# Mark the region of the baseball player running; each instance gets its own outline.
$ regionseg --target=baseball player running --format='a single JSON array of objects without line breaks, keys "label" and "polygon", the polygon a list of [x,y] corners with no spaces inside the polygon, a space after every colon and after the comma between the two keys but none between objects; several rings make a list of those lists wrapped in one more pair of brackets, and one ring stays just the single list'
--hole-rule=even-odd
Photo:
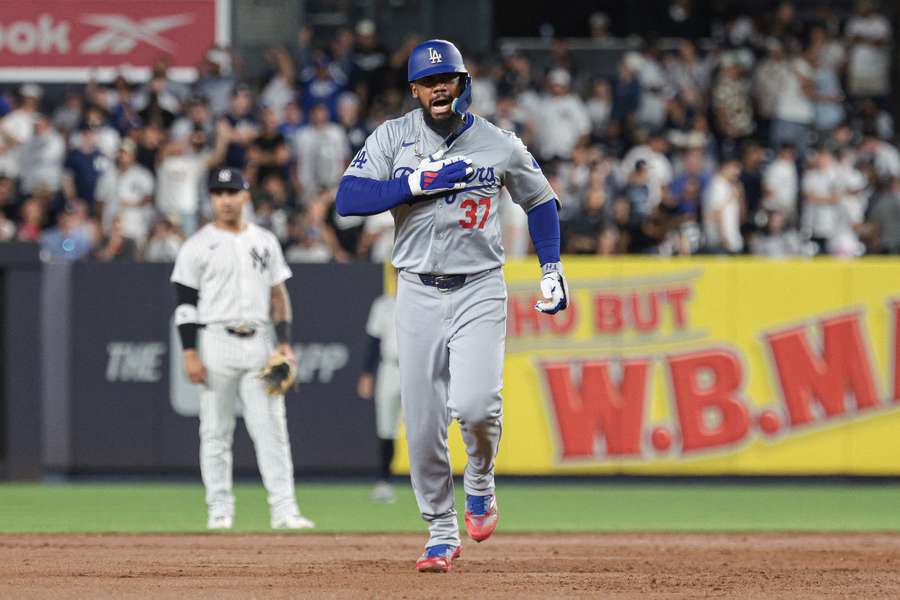
[{"label": "baseball player running", "polygon": [[445,40],[428,40],[413,49],[408,61],[409,88],[421,107],[377,127],[348,166],[335,199],[340,215],[369,215],[391,209],[397,230],[391,262],[399,270],[396,309],[402,407],[406,426],[412,484],[422,517],[429,524],[429,540],[416,565],[419,571],[447,572],[461,551],[446,432],[451,417],[458,420],[469,458],[464,473],[466,530],[471,538],[480,542],[490,537],[498,522],[498,507],[494,484],[494,462],[501,433],[501,395],[506,327],[506,288],[501,269],[504,260],[497,207],[501,185],[506,187],[514,201],[527,212],[530,236],[541,264],[541,299],[535,309],[552,314],[567,307],[568,294],[560,261],[558,200],[538,165],[519,138],[466,111],[471,101],[472,83],[457,47]]},{"label": "baseball player running", "polygon": [[[191,382],[202,385],[200,413],[200,468],[206,492],[209,529],[231,529],[235,510],[232,489],[232,442],[238,401],[254,446],[271,513],[272,529],[313,529],[314,523],[300,514],[295,496],[292,461],[286,422],[284,396],[279,393],[271,394],[259,372],[268,363],[274,347],[294,365],[296,361],[291,346],[292,305],[284,283],[291,275],[275,235],[243,219],[244,206],[249,200],[247,185],[239,170],[225,168],[213,172],[209,186],[214,220],[192,235],[179,250],[171,279],[175,285],[178,301],[175,316],[184,351],[184,368]],[[270,331],[273,322],[278,345],[274,345]]]}]

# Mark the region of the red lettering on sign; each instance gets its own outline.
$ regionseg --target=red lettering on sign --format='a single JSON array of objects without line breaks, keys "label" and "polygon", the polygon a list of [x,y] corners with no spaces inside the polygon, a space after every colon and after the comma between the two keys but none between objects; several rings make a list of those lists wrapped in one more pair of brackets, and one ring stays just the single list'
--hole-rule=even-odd
[{"label": "red lettering on sign", "polygon": [[570,363],[566,362],[544,364],[544,370],[555,412],[562,445],[562,453],[564,458],[587,457],[594,456],[595,439],[601,434],[605,439],[607,456],[639,455],[641,451],[641,429],[645,402],[649,362],[642,359],[623,361],[621,382],[614,384],[609,374],[609,364],[605,361],[590,361],[581,364],[581,386],[573,384]]},{"label": "red lettering on sign", "polygon": [[[682,440],[682,451],[685,453],[738,442],[746,436],[749,430],[750,421],[747,408],[737,395],[742,383],[742,370],[739,360],[733,353],[723,350],[711,350],[670,357],[668,360]],[[707,422],[710,416],[718,423],[713,426]]]},{"label": "red lettering on sign", "polygon": [[821,321],[823,348],[821,355],[811,348],[804,329],[799,327],[772,334],[767,337],[780,382],[791,426],[810,424],[814,419],[811,406],[814,399],[823,407],[827,417],[839,416],[845,412],[845,395],[852,390],[858,410],[876,407],[878,403],[875,382],[869,357],[862,337],[859,315],[850,314]]},{"label": "red lettering on sign", "polygon": [[667,289],[665,294],[668,301],[672,308],[673,320],[674,326],[678,329],[685,329],[687,324],[687,319],[685,307],[686,301],[690,298],[691,292],[690,288],[686,287]]},{"label": "red lettering on sign", "polygon": [[540,313],[534,309],[536,297],[530,297],[510,296],[508,302],[508,308],[509,318],[513,335],[517,337],[527,333],[536,334],[540,333],[541,328]]},{"label": "red lettering on sign", "polygon": [[607,294],[597,294],[595,297],[595,328],[598,333],[619,333],[623,328],[624,324],[624,320],[622,312],[622,302],[619,296]]},{"label": "red lettering on sign", "polygon": [[[630,309],[634,325],[637,330],[644,333],[653,331],[657,329],[659,325],[659,309],[657,295],[656,293],[651,292],[644,294],[632,293],[630,299]],[[641,308],[641,296],[644,297],[643,304],[647,304],[646,315]]]}]

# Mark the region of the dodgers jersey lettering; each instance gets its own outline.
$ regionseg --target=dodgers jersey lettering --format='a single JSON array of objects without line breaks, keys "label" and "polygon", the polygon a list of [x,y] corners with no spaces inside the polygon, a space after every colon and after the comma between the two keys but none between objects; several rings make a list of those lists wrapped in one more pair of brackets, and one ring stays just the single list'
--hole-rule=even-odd
[{"label": "dodgers jersey lettering", "polygon": [[228,323],[241,323],[263,325],[270,322],[271,287],[288,280],[292,274],[284,259],[280,245],[272,233],[254,224],[249,224],[238,233],[223,230],[209,223],[187,239],[179,251],[170,281],[199,290],[198,318],[199,324]]},{"label": "dodgers jersey lettering", "polygon": [[[505,260],[501,243],[500,188],[505,185],[515,203],[527,211],[557,197],[535,160],[516,134],[498,128],[483,118],[469,113],[466,117],[466,127],[451,144],[445,158],[463,155],[471,160],[474,172],[467,180],[466,188],[450,194],[435,196],[391,209],[397,226],[392,262],[396,268],[415,273],[472,274],[501,266]],[[385,180],[408,176],[425,157],[445,147],[443,138],[425,124],[422,109],[416,109],[399,118],[385,122],[374,131],[345,171],[345,175]]]}]

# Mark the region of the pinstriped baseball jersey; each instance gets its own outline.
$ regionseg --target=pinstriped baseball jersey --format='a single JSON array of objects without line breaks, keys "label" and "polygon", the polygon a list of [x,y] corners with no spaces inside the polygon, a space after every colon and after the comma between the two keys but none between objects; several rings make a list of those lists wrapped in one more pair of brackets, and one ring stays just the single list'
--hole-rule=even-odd
[{"label": "pinstriped baseball jersey", "polygon": [[[391,210],[397,227],[392,260],[394,267],[415,273],[472,274],[501,266],[504,262],[499,211],[501,186],[505,186],[514,201],[527,211],[556,197],[538,164],[515,134],[498,128],[483,118],[469,114],[466,120],[466,127],[450,145],[446,158],[465,156],[471,160],[474,172],[467,180],[467,188],[448,195],[431,196]],[[344,175],[386,180],[409,175],[425,157],[445,147],[443,138],[427,126],[421,109],[416,109],[397,119],[385,122],[374,131],[346,170]]]},{"label": "pinstriped baseball jersey", "polygon": [[210,223],[191,236],[180,249],[170,281],[199,290],[198,313],[200,323],[250,324],[263,325],[270,322],[271,287],[291,278],[291,272],[285,261],[278,239],[270,232],[254,224],[249,224],[239,233],[225,231]]}]

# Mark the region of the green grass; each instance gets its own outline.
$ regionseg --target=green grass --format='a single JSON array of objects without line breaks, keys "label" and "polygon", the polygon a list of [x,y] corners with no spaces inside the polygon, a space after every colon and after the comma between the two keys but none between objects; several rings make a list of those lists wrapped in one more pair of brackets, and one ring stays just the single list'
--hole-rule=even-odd
[{"label": "green grass", "polygon": [[[804,484],[695,484],[663,483],[534,484],[500,483],[501,529],[506,532],[705,531],[900,531],[900,485]],[[202,487],[198,484],[126,483],[0,484],[0,533],[45,532],[204,532],[205,512]],[[425,532],[407,482],[397,486],[398,502],[392,505],[372,504],[368,499],[368,484],[301,483],[297,489],[303,511],[317,522],[319,532]],[[268,513],[261,484],[236,485],[237,511],[236,532],[268,531]],[[457,485],[458,506],[462,506],[461,490]]]}]

